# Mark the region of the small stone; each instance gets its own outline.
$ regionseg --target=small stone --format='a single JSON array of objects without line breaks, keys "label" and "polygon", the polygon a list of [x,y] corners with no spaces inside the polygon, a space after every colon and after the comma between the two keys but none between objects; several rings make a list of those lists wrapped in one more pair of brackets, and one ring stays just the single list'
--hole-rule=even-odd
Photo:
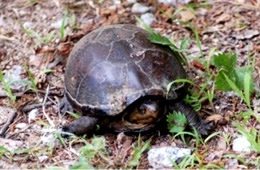
[{"label": "small stone", "polygon": [[180,161],[184,156],[187,156],[191,154],[191,149],[185,148],[181,148],[170,146],[166,146],[164,147],[154,148],[149,151],[148,153],[148,157],[149,165],[153,167],[154,168],[169,168],[173,166],[172,162]]},{"label": "small stone", "polygon": [[134,13],[144,13],[148,11],[149,11],[150,8],[140,3],[135,3],[132,7],[131,12]]},{"label": "small stone", "polygon": [[2,17],[0,17],[0,26],[4,26],[5,24],[5,23]]},{"label": "small stone", "polygon": [[[50,28],[59,29],[61,28],[63,20],[63,18],[55,22],[50,25]],[[68,22],[68,17],[65,22],[65,26]]]},{"label": "small stone", "polygon": [[144,13],[146,14],[142,14],[141,17],[141,18],[144,23],[145,24],[149,26],[156,20],[155,16],[151,13]]},{"label": "small stone", "polygon": [[38,115],[39,111],[38,109],[34,109],[30,111],[28,115],[28,121],[30,124],[33,119],[34,121],[37,115]]},{"label": "small stone", "polygon": [[132,4],[136,3],[136,0],[127,0],[127,3]]},{"label": "small stone", "polygon": [[190,0],[158,0],[158,3],[162,3],[166,5],[171,5],[175,6],[179,3],[184,4],[186,4],[192,1]]},{"label": "small stone", "polygon": [[233,140],[233,147],[232,147],[234,151],[242,153],[250,153],[252,151],[251,146],[251,145],[247,139],[245,138],[247,137],[241,136],[237,137],[237,138]]},{"label": "small stone", "polygon": [[48,156],[47,155],[43,155],[38,157],[40,162],[42,162],[48,159]]},{"label": "small stone", "polygon": [[17,125],[16,123],[16,128],[20,129],[24,129],[27,125],[26,123],[18,123]]},{"label": "small stone", "polygon": [[18,90],[20,90],[25,87],[25,84],[21,82],[22,78],[21,76],[23,69],[20,65],[14,65],[11,70],[8,70],[5,75],[4,78],[6,83],[7,82],[11,82],[11,86],[10,84],[11,89]]}]

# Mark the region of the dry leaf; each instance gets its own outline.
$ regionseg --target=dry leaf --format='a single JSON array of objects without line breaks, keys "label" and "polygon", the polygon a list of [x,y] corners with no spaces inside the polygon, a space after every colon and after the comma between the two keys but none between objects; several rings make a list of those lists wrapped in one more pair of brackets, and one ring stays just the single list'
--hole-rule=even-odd
[{"label": "dry leaf", "polygon": [[232,17],[228,14],[224,13],[223,14],[219,16],[216,20],[216,23],[225,22],[230,20],[231,18]]},{"label": "dry leaf", "polygon": [[193,60],[191,63],[194,67],[203,71],[205,71],[205,68],[203,64],[196,60]]},{"label": "dry leaf", "polygon": [[224,118],[220,115],[218,114],[214,114],[208,117],[207,118],[208,121],[214,121],[216,123],[223,119]]},{"label": "dry leaf", "polygon": [[186,11],[182,11],[180,12],[181,18],[180,20],[183,22],[186,22],[192,20],[194,17],[195,19],[195,14],[192,12],[188,10],[184,10]]}]

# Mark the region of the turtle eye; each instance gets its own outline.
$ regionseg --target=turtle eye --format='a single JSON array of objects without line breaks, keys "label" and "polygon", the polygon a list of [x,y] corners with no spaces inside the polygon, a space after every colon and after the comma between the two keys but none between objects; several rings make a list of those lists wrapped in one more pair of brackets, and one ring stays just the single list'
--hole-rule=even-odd
[{"label": "turtle eye", "polygon": [[141,114],[145,114],[146,112],[147,107],[143,104],[141,104],[138,108],[138,113]]}]

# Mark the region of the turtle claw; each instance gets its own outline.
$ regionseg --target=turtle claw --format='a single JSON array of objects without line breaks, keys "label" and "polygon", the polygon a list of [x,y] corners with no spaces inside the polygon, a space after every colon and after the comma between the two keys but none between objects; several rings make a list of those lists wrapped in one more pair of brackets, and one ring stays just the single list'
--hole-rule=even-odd
[{"label": "turtle claw", "polygon": [[61,101],[60,102],[59,106],[60,114],[61,112],[64,116],[66,113],[67,112],[69,112],[67,111],[72,112],[73,112],[73,108],[69,103],[66,98],[67,97],[63,97]]},{"label": "turtle claw", "polygon": [[71,133],[77,135],[91,134],[95,131],[98,120],[97,118],[85,116],[83,116],[78,119],[73,121],[71,124],[63,126],[62,131],[65,132]]},{"label": "turtle claw", "polygon": [[210,122],[204,120],[200,120],[200,123],[198,127],[196,127],[197,132],[198,130],[199,135],[204,136],[208,136],[210,131],[213,129],[213,124],[214,123]]}]

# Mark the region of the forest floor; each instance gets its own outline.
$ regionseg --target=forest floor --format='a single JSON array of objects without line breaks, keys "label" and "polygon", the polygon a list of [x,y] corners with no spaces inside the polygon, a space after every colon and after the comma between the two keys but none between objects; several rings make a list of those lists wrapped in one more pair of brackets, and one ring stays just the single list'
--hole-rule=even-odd
[{"label": "forest floor", "polygon": [[[255,169],[260,168],[259,139],[260,124],[258,118],[260,111],[260,0],[237,0],[193,1],[186,4],[179,4],[171,5],[159,4],[156,0],[138,1],[148,7],[147,12],[152,13],[155,18],[151,26],[153,30],[171,39],[178,47],[185,42],[187,48],[184,53],[188,60],[190,78],[197,86],[190,90],[197,94],[193,102],[201,116],[215,125],[213,136],[208,142],[202,141],[196,146],[197,139],[191,139],[189,146],[185,145],[180,138],[173,138],[174,134],[156,131],[151,135],[141,135],[141,146],[138,145],[138,135],[128,136],[122,133],[118,134],[102,134],[91,138],[79,137],[68,139],[62,139],[58,133],[62,126],[74,119],[71,115],[62,115],[59,111],[59,104],[63,96],[65,63],[67,57],[73,46],[82,36],[99,27],[105,25],[120,23],[140,25],[136,19],[142,13],[133,13],[132,9],[133,5],[130,1],[111,0],[98,1],[78,0],[54,0],[50,1],[40,0],[0,0],[0,69],[3,74],[0,78],[0,129],[15,115],[14,121],[9,125],[4,137],[0,139],[0,168],[6,169],[45,168],[56,167],[67,168],[71,167],[122,168],[150,168],[147,158],[148,149],[141,151],[146,141],[150,141],[149,148],[164,146],[190,147],[194,149],[193,157],[194,161],[186,166],[178,166],[182,168],[200,168],[205,167],[233,169]],[[247,89],[239,90],[244,96],[233,91],[224,91],[213,85],[217,80],[218,69],[211,62],[215,55],[233,52],[237,57],[237,62],[233,69],[234,70],[247,66],[253,68],[237,70],[242,76],[247,70],[254,83],[254,92],[249,95],[246,94]],[[234,151],[233,141],[242,134],[247,137],[253,149],[248,152],[242,152]],[[84,155],[80,150],[83,146],[89,154]],[[209,95],[211,91],[213,95],[211,102]],[[139,159],[138,163],[133,163],[133,159]],[[95,145],[97,141],[101,142],[99,146]],[[204,85],[205,89],[199,93]],[[54,66],[57,61],[62,61]]]}]

